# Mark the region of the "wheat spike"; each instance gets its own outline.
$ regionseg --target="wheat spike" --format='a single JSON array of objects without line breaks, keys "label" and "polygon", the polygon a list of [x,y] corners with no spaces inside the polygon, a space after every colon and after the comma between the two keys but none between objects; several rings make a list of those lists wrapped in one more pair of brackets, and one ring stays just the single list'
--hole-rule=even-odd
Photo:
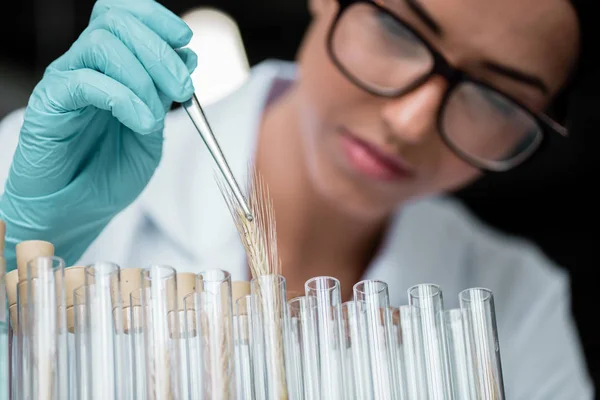
[{"label": "wheat spike", "polygon": [[[281,275],[281,261],[278,255],[275,219],[272,200],[267,186],[262,177],[255,169],[251,169],[249,188],[249,206],[253,217],[253,221],[248,220],[232,193],[221,179],[217,178],[217,182],[234,221],[246,253],[249,266],[253,278],[271,275]],[[274,280],[266,280],[274,282],[266,287],[261,287],[255,297],[262,312],[263,328],[267,330],[264,334],[272,340],[268,345],[272,351],[268,356],[267,363],[272,375],[268,380],[274,380],[275,387],[267,389],[274,392],[269,397],[276,396],[282,400],[288,398],[285,369],[282,323],[282,316],[286,315],[282,308],[286,299],[281,297],[280,289]],[[263,293],[269,294],[263,297]]]},{"label": "wheat spike", "polygon": [[253,279],[265,275],[281,275],[281,263],[278,256],[277,247],[276,229],[273,206],[269,191],[262,177],[257,171],[253,170],[249,184],[250,189],[249,206],[254,218],[250,222],[246,217],[244,212],[238,204],[231,191],[221,178],[217,177],[218,186],[232,216],[246,253]]}]

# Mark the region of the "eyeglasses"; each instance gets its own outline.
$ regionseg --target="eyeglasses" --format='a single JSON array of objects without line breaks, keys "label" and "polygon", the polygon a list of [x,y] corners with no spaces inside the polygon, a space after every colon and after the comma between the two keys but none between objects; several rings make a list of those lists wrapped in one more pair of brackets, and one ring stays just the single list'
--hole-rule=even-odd
[{"label": "eyeglasses", "polygon": [[553,132],[566,137],[567,130],[544,114],[536,114],[510,96],[454,67],[414,29],[395,14],[371,0],[339,0],[340,8],[328,34],[328,52],[333,62],[350,81],[371,94],[386,97],[399,97],[415,89],[430,79],[434,75],[441,75],[447,80],[448,86],[441,103],[437,121],[438,131],[446,145],[460,157],[477,168],[488,171],[506,171],[524,162],[540,147],[546,133]]}]

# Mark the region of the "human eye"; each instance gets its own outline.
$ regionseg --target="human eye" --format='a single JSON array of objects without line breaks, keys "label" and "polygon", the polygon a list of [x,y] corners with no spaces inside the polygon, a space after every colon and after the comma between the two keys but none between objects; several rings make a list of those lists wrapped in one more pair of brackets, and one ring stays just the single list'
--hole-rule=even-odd
[{"label": "human eye", "polygon": [[480,91],[482,99],[486,101],[491,108],[500,113],[506,116],[509,116],[513,114],[518,106],[515,105],[512,101],[502,94],[494,90],[488,89]]},{"label": "human eye", "polygon": [[416,43],[420,43],[420,40],[402,23],[389,13],[382,10],[378,10],[376,17],[378,21],[378,25],[382,28],[389,37],[394,39],[399,40]]}]

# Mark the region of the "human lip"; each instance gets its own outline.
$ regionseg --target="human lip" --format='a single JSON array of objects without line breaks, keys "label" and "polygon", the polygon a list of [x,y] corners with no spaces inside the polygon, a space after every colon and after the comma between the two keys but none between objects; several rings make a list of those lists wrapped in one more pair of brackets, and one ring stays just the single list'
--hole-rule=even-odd
[{"label": "human lip", "polygon": [[400,157],[387,153],[376,146],[358,137],[352,133],[344,129],[342,132],[342,146],[346,157],[352,166],[360,172],[369,177],[376,180],[387,181],[395,181],[410,178],[414,176],[414,172]]}]

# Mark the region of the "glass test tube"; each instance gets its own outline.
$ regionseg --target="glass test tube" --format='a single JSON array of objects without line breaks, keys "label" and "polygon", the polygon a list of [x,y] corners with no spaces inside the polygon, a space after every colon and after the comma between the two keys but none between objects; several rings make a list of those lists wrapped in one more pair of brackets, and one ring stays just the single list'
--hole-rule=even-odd
[{"label": "glass test tube", "polygon": [[17,399],[19,398],[17,390],[16,379],[16,375],[18,368],[18,359],[17,354],[22,354],[17,351],[18,338],[17,328],[18,319],[17,296],[18,274],[18,270],[14,269],[5,275],[5,279],[8,303],[9,327],[8,325],[9,346],[7,355],[9,360],[8,363],[9,373],[8,388],[11,399]]},{"label": "glass test tube", "polygon": [[186,337],[185,344],[185,359],[187,364],[188,374],[188,390],[190,400],[199,400],[203,399],[203,372],[202,339],[202,335],[199,324],[200,319],[199,304],[199,296],[197,292],[187,294],[184,299],[184,308],[186,316],[184,323],[183,331]]},{"label": "glass test tube", "polygon": [[231,277],[227,271],[214,269],[200,273],[197,279],[202,279],[201,290],[199,294],[200,320],[202,336],[202,353],[204,360],[204,376],[202,380],[205,399],[221,399],[225,400],[234,399],[236,395],[235,382],[235,368],[234,364],[235,354],[233,339],[233,309],[232,300]]},{"label": "glass test tube", "polygon": [[130,351],[131,356],[130,361],[133,379],[132,386],[132,400],[144,400],[148,399],[147,391],[148,385],[146,381],[147,374],[146,361],[146,351],[144,321],[145,310],[142,305],[142,287],[131,291],[129,296],[130,298],[129,307],[127,315],[128,320],[125,325],[126,329],[126,334],[129,335]]},{"label": "glass test tube", "polygon": [[255,346],[255,340],[253,336],[253,308],[251,295],[247,295],[237,299],[236,304],[236,330],[235,338],[236,360],[237,391],[238,399],[245,399],[252,400],[256,398],[264,398],[264,386],[261,397],[256,395],[255,390],[253,368],[253,346]]},{"label": "glass test tube", "polygon": [[453,393],[452,394],[453,398],[460,399],[473,399],[474,393],[471,389],[471,385],[469,377],[469,364],[467,354],[463,316],[463,311],[459,309],[444,310],[444,319],[446,326],[446,330],[448,346],[448,354]]},{"label": "glass test tube", "polygon": [[396,372],[398,383],[397,388],[398,390],[397,395],[397,399],[401,400],[405,400],[409,399],[408,394],[407,373],[407,369],[405,357],[405,347],[403,343],[404,338],[402,324],[401,312],[399,308],[395,307],[390,307],[393,341],[393,345],[396,350],[395,354]]},{"label": "glass test tube", "polygon": [[[253,399],[250,391],[244,389],[244,380],[248,382],[249,379],[252,379],[252,374],[248,375],[246,368],[250,368],[249,345],[249,336],[247,328],[249,329],[247,309],[238,310],[238,300],[250,295],[251,291],[251,287],[250,282],[244,281],[232,281],[232,299],[233,315],[233,332],[234,340],[235,362],[236,395],[238,399]],[[240,330],[240,326],[247,329]],[[242,314],[237,313],[242,310]]]},{"label": "glass test tube", "polygon": [[85,273],[88,297],[87,301],[88,309],[88,332],[90,332],[90,346],[92,353],[91,375],[93,379],[92,399],[110,399],[120,400],[125,398],[125,381],[127,377],[124,373],[122,360],[124,335],[123,330],[123,318],[120,283],[120,267],[114,263],[104,262],[99,262],[86,267]]},{"label": "glass test tube", "polygon": [[317,318],[317,306],[315,297],[300,296],[293,299],[288,302],[289,321],[290,329],[290,353],[287,362],[287,368],[289,368],[291,373],[290,386],[290,398],[311,400],[320,398],[319,387],[319,356],[318,341]]},{"label": "glass test tube", "polygon": [[[6,266],[4,258],[0,255],[0,400],[9,400],[9,333],[10,321],[7,300],[6,281],[5,277],[6,273]],[[4,241],[4,235],[2,234],[1,240]]]},{"label": "glass test tube", "polygon": [[408,399],[426,399],[428,391],[422,348],[422,339],[416,330],[416,313],[414,307],[410,305],[399,306],[401,332],[402,338],[402,353],[406,376],[406,390]]},{"label": "glass test tube", "polygon": [[396,348],[394,347],[393,330],[389,305],[389,297],[387,284],[383,282],[374,280],[367,280],[356,283],[353,289],[355,303],[360,317],[358,321],[366,326],[360,330],[367,332],[366,341],[368,352],[368,358],[365,362],[370,362],[372,381],[372,392],[375,399],[393,399],[398,398],[398,393],[396,371]]},{"label": "glass test tube", "polygon": [[[141,314],[138,313],[139,319],[133,320],[131,316],[132,309],[131,296],[132,292],[137,291],[137,310],[139,311],[141,307],[141,294],[140,290],[141,286],[142,272],[141,268],[121,268],[119,273],[120,277],[120,282],[123,320],[122,351],[122,355],[121,359],[123,370],[128,378],[125,381],[124,393],[125,397],[134,400],[143,399],[143,386],[146,381],[135,374],[140,370],[145,371],[143,368],[143,361],[137,370],[135,364],[134,343],[135,335],[143,337]],[[137,385],[140,385],[139,389]]]},{"label": "glass test tube", "polygon": [[422,340],[422,348],[416,350],[421,350],[424,358],[425,374],[428,391],[428,398],[432,400],[445,399],[450,396],[450,384],[448,374],[445,328],[443,321],[443,303],[442,292],[439,286],[431,284],[422,284],[411,287],[408,291],[410,304],[414,306],[415,325],[416,333]]},{"label": "glass test tube", "polygon": [[196,308],[194,303],[187,304],[187,310],[185,301],[188,296],[196,293],[196,275],[193,273],[177,273],[177,308],[175,312],[179,325],[180,332],[179,337],[179,346],[180,362],[181,366],[179,375],[182,399],[190,399],[191,393],[190,389],[191,381],[191,365],[190,353],[188,350],[189,345],[196,335],[197,328],[196,325]]},{"label": "glass test tube", "polygon": [[178,307],[176,270],[169,266],[156,265],[142,270],[142,308],[144,312],[143,325],[146,355],[146,369],[147,399],[152,400],[181,400],[180,373],[181,364],[180,349],[180,329],[176,311]]},{"label": "glass test tube", "polygon": [[262,341],[264,364],[264,368],[262,372],[256,368],[255,372],[259,377],[261,373],[265,376],[266,386],[266,399],[287,399],[289,395],[285,364],[287,341],[287,298],[285,277],[278,275],[265,275],[252,279],[251,284],[251,291],[253,298],[253,303],[257,324],[253,324],[254,338]]},{"label": "glass test tube", "polygon": [[343,397],[344,383],[344,366],[342,362],[343,348],[342,334],[341,293],[340,282],[332,277],[315,277],[305,283],[305,295],[316,299],[317,307],[317,323],[320,358],[320,391],[322,399],[338,399]]},{"label": "glass test tube", "polygon": [[[28,310],[27,328],[30,335],[30,351],[28,355],[32,366],[29,385],[33,398],[40,400],[47,399],[65,399],[69,397],[68,354],[67,329],[64,284],[64,261],[57,257],[37,257],[28,262],[27,266]],[[36,284],[32,283],[37,280]]]},{"label": "glass test tube", "polygon": [[75,386],[75,390],[72,392],[76,399],[81,400],[88,400],[92,399],[93,394],[91,370],[92,366],[91,334],[89,324],[89,309],[88,304],[89,296],[88,292],[89,288],[84,284],[74,290],[73,295],[73,329],[74,333],[75,361],[74,374]]},{"label": "glass test tube", "polygon": [[13,380],[15,381],[13,389],[13,399],[31,399],[30,377],[31,373],[31,360],[30,356],[31,340],[31,335],[29,325],[29,285],[37,285],[37,278],[29,281],[26,279],[17,284],[17,301],[16,305],[17,315],[17,322],[13,325],[16,332],[16,343],[14,347]]},{"label": "glass test tube", "polygon": [[459,295],[460,306],[463,311],[464,324],[467,352],[474,384],[475,394],[472,398],[481,399],[504,399],[505,397],[495,313],[493,294],[490,290],[482,288],[473,288],[462,291]]},{"label": "glass test tube", "polygon": [[67,327],[68,364],[69,374],[69,387],[70,392],[74,397],[77,392],[77,375],[78,371],[76,367],[77,361],[76,359],[77,355],[75,329],[75,316],[74,293],[76,289],[85,283],[85,267],[72,266],[65,269],[64,274],[65,300]]},{"label": "glass test tube", "polygon": [[343,350],[342,361],[345,366],[344,386],[345,394],[344,399],[354,400],[367,399],[372,398],[370,369],[370,364],[363,361],[368,359],[368,350],[361,335],[358,320],[356,304],[353,300],[342,303],[342,328]]}]

